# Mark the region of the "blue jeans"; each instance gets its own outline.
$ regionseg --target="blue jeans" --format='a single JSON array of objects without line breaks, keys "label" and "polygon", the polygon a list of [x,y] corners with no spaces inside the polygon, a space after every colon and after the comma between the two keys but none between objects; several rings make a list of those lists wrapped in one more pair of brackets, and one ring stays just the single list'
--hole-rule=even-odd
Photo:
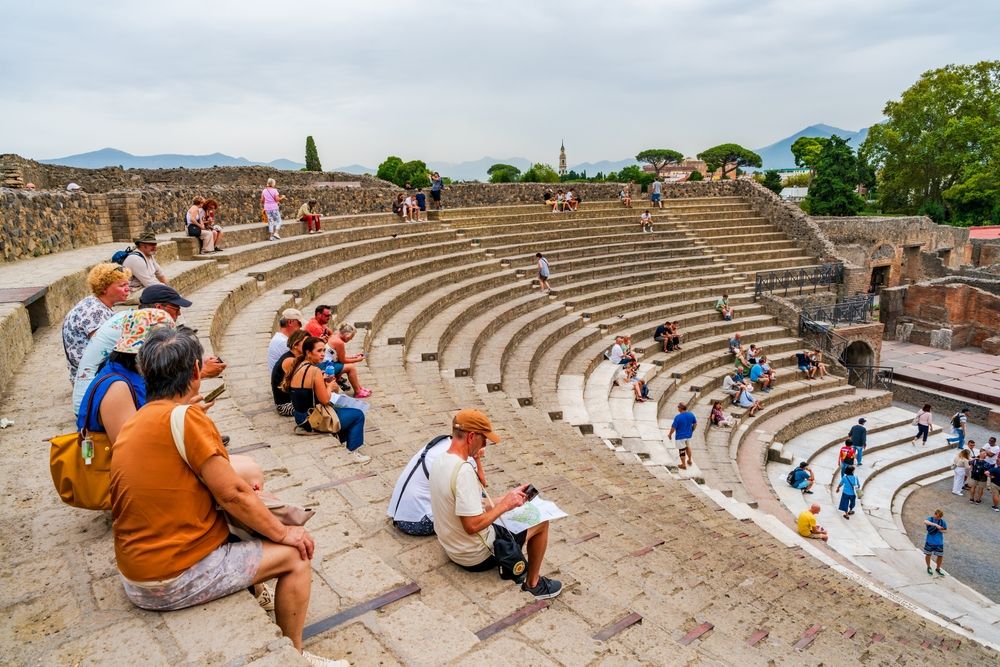
[{"label": "blue jeans", "polygon": [[[332,406],[340,422],[340,428],[337,434],[338,439],[346,445],[349,451],[355,451],[364,444],[364,434],[365,414],[360,409]],[[297,425],[308,427],[308,413],[294,411],[294,417]]]},{"label": "blue jeans", "polygon": [[959,428],[955,430],[954,435],[947,438],[948,442],[956,445],[958,450],[964,448],[965,440],[965,428]]},{"label": "blue jeans", "polygon": [[854,446],[856,466],[862,464],[862,457],[864,449],[864,446]]}]

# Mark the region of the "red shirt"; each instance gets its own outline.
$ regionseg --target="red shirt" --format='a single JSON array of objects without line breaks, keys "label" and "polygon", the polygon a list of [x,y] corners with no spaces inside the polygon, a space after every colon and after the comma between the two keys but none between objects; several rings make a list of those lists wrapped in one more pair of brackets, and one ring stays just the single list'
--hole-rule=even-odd
[{"label": "red shirt", "polygon": [[327,326],[320,324],[315,317],[314,317],[305,324],[304,328],[311,336],[322,337],[328,334],[330,330]]},{"label": "red shirt", "polygon": [[840,460],[842,463],[845,459],[849,458],[853,459],[855,456],[855,451],[853,447],[849,445],[844,445],[840,450]]}]

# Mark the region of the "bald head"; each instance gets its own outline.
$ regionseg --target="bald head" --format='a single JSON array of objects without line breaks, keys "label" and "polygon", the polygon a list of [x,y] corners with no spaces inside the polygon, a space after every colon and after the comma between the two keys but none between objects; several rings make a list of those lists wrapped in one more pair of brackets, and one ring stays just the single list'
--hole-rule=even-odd
[{"label": "bald head", "polygon": [[813,503],[810,507],[810,511],[814,514],[818,514],[821,510],[821,506],[817,503]]}]

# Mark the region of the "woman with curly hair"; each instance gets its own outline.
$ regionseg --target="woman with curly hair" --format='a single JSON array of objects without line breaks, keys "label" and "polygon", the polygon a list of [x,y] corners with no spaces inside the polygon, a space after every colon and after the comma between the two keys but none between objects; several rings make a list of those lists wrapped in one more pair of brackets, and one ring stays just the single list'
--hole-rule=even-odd
[{"label": "woman with curly hair", "polygon": [[92,293],[80,301],[67,313],[62,326],[62,338],[70,375],[70,382],[74,380],[80,360],[87,343],[99,327],[114,314],[112,307],[129,299],[131,271],[115,263],[108,262],[96,265],[90,271],[87,278],[88,285]]}]

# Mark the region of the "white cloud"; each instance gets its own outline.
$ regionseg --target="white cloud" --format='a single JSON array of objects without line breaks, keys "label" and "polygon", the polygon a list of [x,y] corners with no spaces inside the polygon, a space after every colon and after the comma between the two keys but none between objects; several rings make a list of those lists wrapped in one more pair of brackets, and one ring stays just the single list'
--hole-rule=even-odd
[{"label": "white cloud", "polygon": [[306,134],[315,136],[326,167],[356,162],[374,165],[389,153],[412,159],[459,161],[488,155],[555,162],[560,139],[566,140],[571,162],[627,157],[648,146],[670,146],[689,154],[724,140],[758,147],[819,121],[852,129],[878,121],[885,101],[896,97],[924,71],[944,64],[998,57],[994,31],[1000,17],[1000,4],[968,0],[949,3],[904,0],[816,2],[722,0],[529,2],[422,2],[332,3],[313,0],[282,4],[251,1],[146,3],[107,2],[67,3],[39,0],[8,11],[0,60],[5,75],[0,150],[44,158],[112,146],[135,153],[221,151],[254,159],[301,158]]}]

